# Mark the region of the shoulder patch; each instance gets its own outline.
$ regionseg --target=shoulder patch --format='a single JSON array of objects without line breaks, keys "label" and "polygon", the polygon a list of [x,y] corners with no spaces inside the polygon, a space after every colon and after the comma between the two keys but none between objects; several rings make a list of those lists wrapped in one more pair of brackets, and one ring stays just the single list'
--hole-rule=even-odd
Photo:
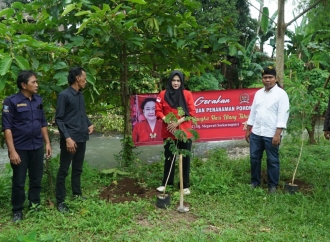
[{"label": "shoulder patch", "polygon": [[5,105],[3,107],[3,112],[9,112],[9,106]]},{"label": "shoulder patch", "polygon": [[157,97],[156,102],[161,102],[161,98],[159,97]]}]

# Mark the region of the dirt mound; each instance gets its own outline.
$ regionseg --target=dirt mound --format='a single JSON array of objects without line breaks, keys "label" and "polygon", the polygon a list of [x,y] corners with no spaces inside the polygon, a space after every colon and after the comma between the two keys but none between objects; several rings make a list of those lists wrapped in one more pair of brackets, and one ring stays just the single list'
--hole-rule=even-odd
[{"label": "dirt mound", "polygon": [[145,187],[144,186],[143,182],[138,180],[139,179],[125,177],[121,180],[119,180],[116,182],[111,184],[102,191],[100,195],[100,198],[105,200],[110,201],[113,203],[122,203],[126,201],[135,201],[139,198],[144,198],[142,199],[149,198],[155,198],[159,193],[154,189],[149,189]]}]

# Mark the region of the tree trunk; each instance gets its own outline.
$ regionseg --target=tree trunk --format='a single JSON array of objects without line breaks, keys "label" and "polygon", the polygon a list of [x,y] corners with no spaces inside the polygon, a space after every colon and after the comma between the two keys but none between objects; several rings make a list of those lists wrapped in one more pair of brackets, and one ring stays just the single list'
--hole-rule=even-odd
[{"label": "tree trunk", "polygon": [[128,69],[127,56],[127,52],[126,45],[123,46],[122,61],[123,66],[122,75],[122,102],[124,109],[124,137],[131,135],[131,128],[132,130],[130,119],[130,111],[129,102],[130,98],[128,86]]},{"label": "tree trunk", "polygon": [[284,16],[284,10],[285,0],[278,0],[278,9],[277,26],[276,47],[276,63],[277,81],[281,84],[279,85],[283,86],[284,72],[284,39],[286,27]]},{"label": "tree trunk", "polygon": [[312,144],[316,144],[316,141],[314,137],[315,133],[315,123],[314,126],[313,125],[311,130],[307,128],[306,129],[308,133],[309,139],[309,143]]},{"label": "tree trunk", "polygon": [[121,156],[121,161],[120,166],[130,166],[132,163],[133,155],[134,157],[133,151],[133,147],[134,147],[131,136],[132,130],[132,128],[130,120],[130,98],[128,84],[128,72],[127,51],[126,44],[124,44],[122,50],[121,57],[120,55],[120,60],[122,64],[122,69],[120,73],[121,85],[122,104],[124,108],[124,139],[122,140],[122,144],[123,150],[120,152]]}]

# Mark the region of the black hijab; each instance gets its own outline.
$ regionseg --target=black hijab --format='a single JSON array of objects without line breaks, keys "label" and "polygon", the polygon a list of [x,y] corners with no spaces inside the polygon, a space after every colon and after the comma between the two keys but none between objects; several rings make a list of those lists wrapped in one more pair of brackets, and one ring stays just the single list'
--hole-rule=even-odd
[{"label": "black hijab", "polygon": [[[176,109],[179,107],[181,107],[185,113],[186,117],[190,115],[188,109],[186,101],[183,93],[184,87],[184,77],[182,72],[176,70],[171,72],[167,85],[165,95],[165,100],[171,107]],[[178,75],[180,79],[181,83],[180,88],[178,89],[174,89],[172,86],[172,78],[176,75]]]}]

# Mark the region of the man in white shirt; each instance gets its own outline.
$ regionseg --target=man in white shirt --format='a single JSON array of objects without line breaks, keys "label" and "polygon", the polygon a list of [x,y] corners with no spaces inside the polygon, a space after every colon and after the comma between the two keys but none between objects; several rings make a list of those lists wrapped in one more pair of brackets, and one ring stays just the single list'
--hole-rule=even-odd
[{"label": "man in white shirt", "polygon": [[286,128],[289,115],[289,99],[287,93],[281,88],[276,80],[276,71],[274,67],[270,66],[263,69],[262,74],[262,80],[264,87],[256,92],[247,123],[247,127],[245,137],[246,141],[250,144],[251,181],[251,186],[254,188],[260,185],[261,181],[261,162],[264,150],[266,150],[267,158],[268,193],[275,193],[279,180],[280,169],[279,152],[279,147],[281,139],[282,130]]}]

